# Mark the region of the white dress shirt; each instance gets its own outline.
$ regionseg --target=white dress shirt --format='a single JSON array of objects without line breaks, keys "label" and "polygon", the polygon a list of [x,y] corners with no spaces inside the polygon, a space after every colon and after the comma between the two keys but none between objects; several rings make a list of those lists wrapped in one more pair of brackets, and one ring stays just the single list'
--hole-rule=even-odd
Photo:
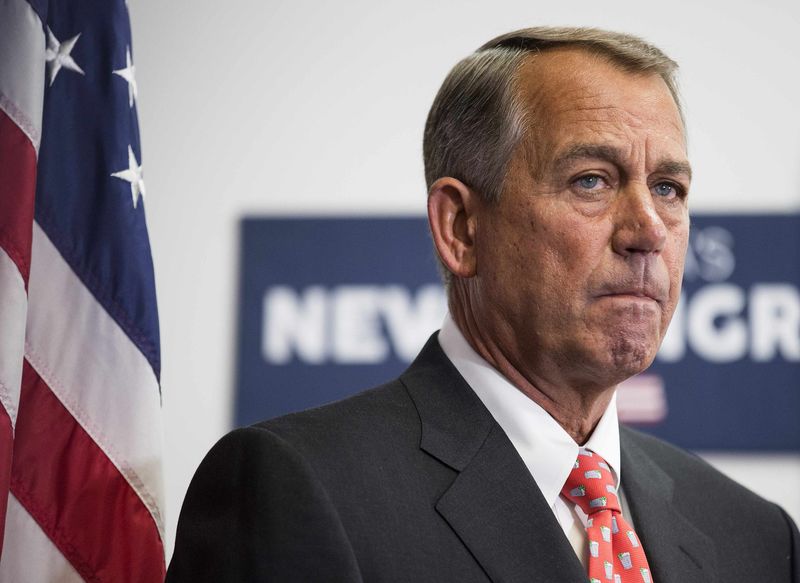
[{"label": "white dress shirt", "polygon": [[[509,438],[550,506],[581,562],[585,565],[587,560],[586,526],[587,516],[578,506],[564,498],[560,493],[578,455],[579,446],[563,428],[540,406],[521,391],[473,350],[448,313],[438,336],[438,340],[445,354],[474,391]],[[619,433],[615,393],[585,447],[602,456],[611,468],[618,489],[620,482],[620,456]],[[620,495],[620,501],[625,511],[625,502]]]}]

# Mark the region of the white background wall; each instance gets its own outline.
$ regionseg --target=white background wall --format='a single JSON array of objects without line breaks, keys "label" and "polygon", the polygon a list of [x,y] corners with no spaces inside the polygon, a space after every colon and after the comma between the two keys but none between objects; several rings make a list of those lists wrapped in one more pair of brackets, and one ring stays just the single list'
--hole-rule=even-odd
[{"label": "white background wall", "polygon": [[[691,195],[694,211],[799,211],[800,203],[800,78],[798,72],[800,4],[792,0],[768,2],[675,0],[657,3],[632,0],[574,1],[355,1],[197,0],[193,2],[130,0],[147,193],[146,207],[154,253],[162,332],[168,550],[171,554],[179,508],[191,476],[208,448],[231,426],[237,255],[237,220],[245,214],[424,214],[425,191],[421,159],[421,136],[427,110],[444,76],[455,62],[497,34],[531,25],[590,25],[634,33],[660,46],[681,64],[681,82],[690,132],[690,155],[696,174]],[[800,456],[735,456],[710,455],[721,468],[784,506],[800,521]]]}]

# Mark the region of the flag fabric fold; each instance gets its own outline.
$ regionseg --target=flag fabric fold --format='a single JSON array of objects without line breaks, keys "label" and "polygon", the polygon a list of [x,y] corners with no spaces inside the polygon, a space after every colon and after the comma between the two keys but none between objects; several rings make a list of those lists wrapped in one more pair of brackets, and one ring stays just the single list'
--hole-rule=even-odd
[{"label": "flag fabric fold", "polygon": [[0,536],[0,581],[162,581],[165,573],[160,410],[160,343],[152,261],[144,211],[144,187],[136,105],[138,95],[127,5],[121,0],[0,0]]}]

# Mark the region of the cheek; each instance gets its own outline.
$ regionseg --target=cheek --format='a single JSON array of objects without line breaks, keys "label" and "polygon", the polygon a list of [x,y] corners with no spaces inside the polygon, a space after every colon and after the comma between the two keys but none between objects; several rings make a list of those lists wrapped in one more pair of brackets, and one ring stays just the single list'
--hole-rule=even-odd
[{"label": "cheek", "polygon": [[575,302],[575,295],[585,296],[585,288],[594,271],[601,262],[608,245],[607,228],[596,221],[587,221],[585,217],[577,216],[559,204],[550,204],[545,200],[531,201],[525,204],[514,205],[489,225],[494,234],[493,249],[493,260],[496,264],[485,275],[499,279],[517,290],[518,302],[524,303],[532,301],[542,307],[546,304],[549,309],[562,312]]},{"label": "cheek", "polygon": [[542,312],[539,317],[552,320],[557,328],[566,327],[568,322],[583,318],[585,304],[587,283],[594,270],[592,259],[594,251],[578,230],[564,231],[560,228],[554,228],[532,246],[529,254],[525,259],[527,267],[520,267],[527,271],[527,286]]},{"label": "cheek", "polygon": [[686,226],[682,228],[675,233],[670,245],[669,252],[665,257],[668,272],[670,281],[669,304],[664,312],[662,320],[664,325],[664,329],[662,333],[666,331],[666,327],[671,320],[680,298],[685,260],[688,244],[688,220]]},{"label": "cheek", "polygon": [[689,230],[687,225],[674,233],[669,253],[666,260],[671,282],[673,288],[678,288],[671,291],[675,294],[679,294],[682,281],[686,254],[688,246]]},{"label": "cheek", "polygon": [[516,232],[523,235],[513,241],[517,271],[521,277],[529,278],[533,282],[542,280],[552,285],[557,277],[563,276],[571,271],[572,265],[581,254],[577,249],[579,241],[575,240],[574,233],[570,233],[563,225],[549,223],[542,220],[537,221],[526,220],[525,228]]},{"label": "cheek", "polygon": [[601,225],[579,221],[564,221],[551,231],[547,247],[543,252],[553,265],[553,270],[560,278],[551,283],[558,288],[573,289],[577,287],[585,288],[596,269],[601,269],[609,247],[609,239],[606,235],[606,229]]}]

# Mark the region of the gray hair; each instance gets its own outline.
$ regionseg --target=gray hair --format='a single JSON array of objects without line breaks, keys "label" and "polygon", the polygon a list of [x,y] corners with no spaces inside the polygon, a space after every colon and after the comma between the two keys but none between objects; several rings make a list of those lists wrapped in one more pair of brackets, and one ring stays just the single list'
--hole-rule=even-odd
[{"label": "gray hair", "polygon": [[575,47],[605,57],[625,71],[632,73],[650,73],[660,75],[668,87],[683,118],[675,75],[678,65],[657,48],[635,36],[592,28],[534,27],[507,33],[488,42],[453,67],[437,94],[428,116],[424,132],[423,153],[426,182],[429,189],[438,178],[449,176],[464,182],[488,202],[498,201],[501,193],[508,165],[519,142],[527,133],[526,110],[520,102],[517,86],[520,67],[526,57],[556,48]]}]

